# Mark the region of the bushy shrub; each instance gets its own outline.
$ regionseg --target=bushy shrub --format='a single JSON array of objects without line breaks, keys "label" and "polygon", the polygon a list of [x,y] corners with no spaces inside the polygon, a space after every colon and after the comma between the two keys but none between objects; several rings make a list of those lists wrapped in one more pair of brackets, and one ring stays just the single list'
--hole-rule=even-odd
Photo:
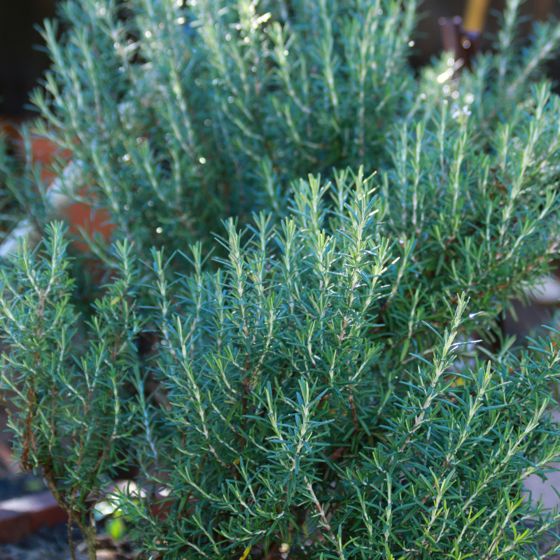
[{"label": "bushy shrub", "polygon": [[[132,526],[132,537],[142,557],[174,559],[219,558],[402,559],[407,558],[548,558],[559,552],[556,512],[543,512],[521,494],[526,476],[545,473],[560,454],[560,433],[550,414],[554,401],[551,389],[560,375],[557,333],[521,348],[501,339],[497,323],[508,302],[539,279],[556,257],[559,232],[560,99],[534,76],[560,40],[560,27],[540,25],[531,44],[523,48],[514,41],[518,1],[510,0],[495,52],[478,58],[473,70],[458,74],[447,60],[437,61],[416,77],[406,62],[416,4],[384,1],[198,2],[143,1],[120,3],[83,0],[64,5],[73,26],[59,42],[46,27],[55,67],[35,100],[48,124],[43,130],[79,161],[84,185],[74,185],[74,194],[111,211],[117,241],[106,260],[113,268],[102,295],[90,309],[77,299],[62,226],[53,224],[36,250],[26,246],[2,268],[0,325],[4,338],[2,380],[17,405],[11,422],[25,467],[40,468],[60,502],[85,532],[93,552],[93,504],[123,465],[134,465],[140,492],[117,492],[113,498]],[[552,535],[552,546],[543,549],[543,537]]]},{"label": "bushy shrub", "polygon": [[[347,165],[359,166],[368,157],[371,170],[385,150],[387,127],[408,108],[413,80],[407,61],[417,3],[353,1],[349,2],[204,1],[190,2],[156,1],[123,3],[111,1],[88,0],[63,4],[64,19],[73,25],[59,42],[55,26],[47,25],[45,35],[54,63],[44,88],[33,97],[49,129],[43,132],[62,147],[71,151],[83,167],[84,183],[100,206],[110,209],[114,222],[138,245],[148,248],[156,242],[179,249],[190,241],[208,238],[208,232],[217,230],[222,218],[233,214],[247,218],[254,209],[274,207],[280,213],[288,183],[304,175]],[[74,196],[80,196],[80,189],[73,184]]]}]

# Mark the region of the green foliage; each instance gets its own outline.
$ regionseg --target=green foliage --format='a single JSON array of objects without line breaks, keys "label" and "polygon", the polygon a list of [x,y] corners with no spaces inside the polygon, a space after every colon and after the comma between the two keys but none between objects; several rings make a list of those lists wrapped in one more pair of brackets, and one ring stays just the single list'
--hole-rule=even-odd
[{"label": "green foliage", "polygon": [[[11,351],[2,355],[2,381],[11,392],[16,411],[10,418],[10,427],[15,432],[23,468],[40,468],[52,492],[74,521],[87,533],[94,499],[122,461],[122,443],[128,432],[126,422],[129,412],[124,387],[136,370],[136,348],[134,340],[138,327],[130,300],[133,280],[132,272],[128,267],[130,259],[129,248],[123,244],[116,246],[123,277],[114,281],[103,298],[95,303],[92,317],[87,325],[80,325],[71,298],[73,283],[68,274],[66,256],[67,243],[63,240],[63,227],[59,224],[49,228],[44,248],[49,258],[37,260],[25,244],[19,256],[11,265],[9,275],[2,270],[0,289],[0,328]],[[86,336],[82,329],[87,329],[87,350],[80,352],[81,336]]]},{"label": "green foliage", "polygon": [[[560,27],[540,25],[529,47],[517,44],[517,0],[510,0],[494,53],[479,57],[473,70],[457,76],[447,60],[436,61],[416,77],[406,62],[417,5],[392,1],[178,2],[148,0],[125,3],[84,0],[63,5],[71,29],[58,40],[51,25],[45,31],[55,66],[35,100],[46,121],[43,132],[73,153],[83,175],[73,194],[111,211],[118,240],[107,260],[113,268],[102,295],[89,310],[78,302],[61,225],[51,226],[36,251],[25,245],[12,262],[3,264],[0,296],[4,386],[14,394],[15,412],[11,420],[24,465],[41,469],[59,500],[87,534],[92,553],[93,502],[123,464],[134,464],[139,492],[115,492],[116,507],[143,558],[265,559],[279,553],[295,559],[538,559],[559,554],[558,512],[542,512],[523,496],[523,479],[532,474],[544,475],[560,454],[560,433],[550,414],[560,371],[557,334],[519,348],[501,341],[496,324],[510,301],[539,279],[556,257],[559,235],[560,101],[547,83],[535,81],[540,67],[560,41]],[[220,219],[232,215],[213,242]],[[209,267],[209,247],[217,254]]]},{"label": "green foliage", "polygon": [[466,103],[477,113],[479,129],[494,134],[496,125],[508,120],[526,98],[530,82],[560,42],[559,28],[541,23],[529,47],[521,49],[515,38],[517,2],[511,2],[495,55],[481,57],[474,74],[466,78],[465,98],[454,99],[449,67],[439,68],[439,81],[429,69],[425,80],[415,80],[407,63],[418,3],[387,0],[296,0],[273,2],[266,0],[137,1],[124,4],[113,0],[70,1],[62,5],[62,19],[71,25],[59,40],[56,26],[48,23],[44,34],[54,65],[33,99],[43,119],[39,130],[63,149],[70,150],[83,166],[81,183],[67,185],[72,197],[82,199],[86,185],[93,206],[109,209],[121,232],[147,252],[154,243],[175,249],[195,240],[208,241],[210,232],[219,231],[221,218],[234,215],[246,221],[254,209],[269,208],[281,214],[289,182],[313,172],[331,175],[333,168],[365,166],[366,173],[392,165],[391,137],[401,133],[404,118],[413,132],[418,121],[414,116],[420,105],[430,105],[444,94],[449,97],[451,115]]},{"label": "green foliage", "polygon": [[[558,454],[557,430],[545,416],[550,384],[559,374],[556,351],[543,349],[520,358],[468,356],[458,338],[474,328],[465,312],[474,306],[461,297],[457,311],[442,303],[439,313],[450,327],[442,337],[414,316],[423,308],[419,294],[399,284],[403,268],[391,256],[390,242],[384,235],[383,201],[360,176],[353,179],[343,174],[329,192],[316,180],[300,184],[290,218],[276,229],[261,215],[245,244],[230,223],[227,244],[228,258],[217,273],[202,274],[199,248],[194,250],[194,273],[172,288],[166,282],[160,253],[155,255],[154,268],[160,313],[155,319],[161,343],[154,371],[167,391],[168,406],[153,420],[166,426],[152,482],[170,489],[169,516],[141,526],[146,550],[165,551],[164,557],[234,557],[251,545],[257,558],[276,543],[288,543],[295,558],[385,558],[398,557],[509,558],[511,553],[527,554],[536,534],[522,527],[529,510],[520,497],[521,480],[529,473],[542,468]],[[141,519],[151,516],[132,502],[129,506]],[[416,356],[406,350],[422,342]]]},{"label": "green foliage", "polygon": [[[279,2],[244,0],[237,2],[206,0],[200,2],[150,1],[122,4],[112,1],[88,0],[63,4],[63,15],[73,25],[59,42],[54,25],[47,25],[44,34],[55,65],[47,77],[44,90],[37,91],[33,99],[45,120],[44,134],[72,153],[83,165],[83,181],[98,206],[110,209],[114,222],[132,241],[148,250],[155,242],[177,249],[218,229],[222,218],[233,214],[246,219],[254,209],[271,207],[280,212],[289,182],[308,173],[362,164],[367,153],[372,170],[384,153],[387,128],[408,107],[413,75],[406,62],[417,3],[354,0],[350,2],[314,1]],[[79,185],[70,185],[79,199]]]},{"label": "green foliage", "polygon": [[[31,218],[36,215],[35,223],[44,224],[46,220],[45,213],[41,211],[41,205],[37,203],[37,197],[38,185],[36,180],[37,176],[31,171],[30,167],[24,167],[11,152],[10,141],[0,133],[0,239],[4,240],[23,217]],[[23,143],[27,149],[29,137],[24,130]]]}]

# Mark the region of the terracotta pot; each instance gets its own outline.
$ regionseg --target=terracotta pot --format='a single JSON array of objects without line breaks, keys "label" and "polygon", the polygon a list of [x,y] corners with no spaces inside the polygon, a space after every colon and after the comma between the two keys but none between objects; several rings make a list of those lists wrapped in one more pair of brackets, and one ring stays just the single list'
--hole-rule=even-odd
[{"label": "terracotta pot", "polygon": [[[61,216],[67,220],[70,232],[79,236],[81,232],[91,237],[99,233],[108,242],[114,230],[114,225],[110,223],[110,216],[107,210],[94,210],[90,205],[80,202],[75,202],[56,209]],[[34,136],[31,140],[31,151],[33,163],[37,164],[40,168],[41,179],[52,186],[58,175],[53,171],[53,166],[56,160],[66,160],[70,166],[72,159],[72,153],[67,150],[62,150],[51,141],[45,138]],[[76,240],[75,247],[82,251],[87,251],[87,244]],[[21,137],[18,141],[21,150],[23,149]]]},{"label": "terracotta pot", "polygon": [[19,123],[17,120],[5,118],[0,116],[0,134],[4,136],[13,141],[18,139],[19,137],[18,129]]},{"label": "terracotta pot", "polygon": [[43,492],[0,502],[0,544],[15,542],[35,532],[42,527],[52,527],[67,520],[66,514],[60,507],[50,492]]}]

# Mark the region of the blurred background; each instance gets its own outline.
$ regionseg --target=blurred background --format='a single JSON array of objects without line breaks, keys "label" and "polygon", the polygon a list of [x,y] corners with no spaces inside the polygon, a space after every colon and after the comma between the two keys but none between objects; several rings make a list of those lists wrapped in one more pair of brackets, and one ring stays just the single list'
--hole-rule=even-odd
[{"label": "blurred background", "polygon": [[[45,18],[49,18],[55,16],[57,0],[0,0],[0,118],[4,121],[8,120],[16,122],[29,115],[29,109],[26,105],[30,90],[38,83],[43,72],[48,66],[48,56],[41,47],[41,37],[37,28]],[[423,11],[416,51],[415,63],[420,64],[441,50],[441,43],[438,19],[443,16],[463,15],[466,0],[424,0]],[[544,19],[554,16],[560,16],[560,2],[556,0],[530,0],[525,3],[525,11],[529,18]],[[498,13],[503,9],[505,0],[490,0],[491,11]],[[491,33],[496,26],[496,18],[490,15],[487,22],[487,31]],[[560,64],[553,64],[553,74],[560,78]]]},{"label": "blurred background", "polygon": [[25,106],[29,92],[36,84],[48,64],[48,57],[45,52],[40,49],[41,37],[37,29],[43,20],[54,15],[56,0],[0,0],[0,114],[4,117],[21,118],[25,113]]}]

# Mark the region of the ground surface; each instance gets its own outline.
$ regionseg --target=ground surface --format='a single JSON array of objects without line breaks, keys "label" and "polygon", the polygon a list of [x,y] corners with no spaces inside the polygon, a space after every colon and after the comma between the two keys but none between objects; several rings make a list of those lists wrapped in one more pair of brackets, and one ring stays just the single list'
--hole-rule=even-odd
[{"label": "ground surface", "polygon": [[66,528],[63,524],[54,528],[42,529],[34,535],[15,545],[0,545],[0,560],[67,560],[69,557],[69,551],[66,540]]}]

